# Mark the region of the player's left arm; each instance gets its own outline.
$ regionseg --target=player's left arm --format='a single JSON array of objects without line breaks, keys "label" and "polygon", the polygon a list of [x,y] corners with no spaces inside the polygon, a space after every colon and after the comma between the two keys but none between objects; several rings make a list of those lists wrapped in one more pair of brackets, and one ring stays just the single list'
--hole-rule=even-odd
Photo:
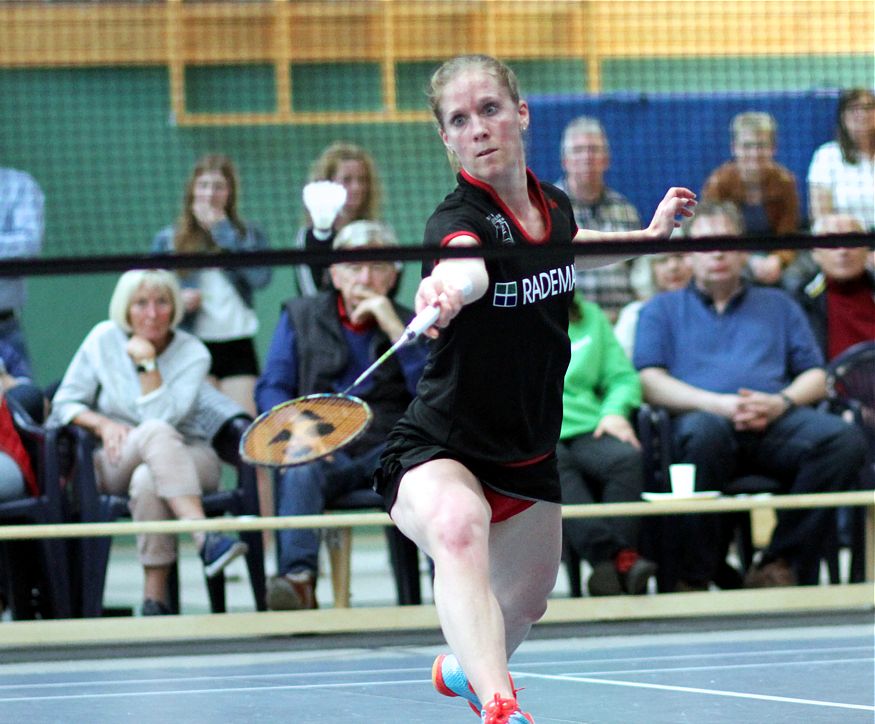
[{"label": "player's left arm", "polygon": [[[595,241],[609,241],[613,239],[625,241],[652,241],[669,238],[673,230],[682,224],[678,217],[692,217],[696,201],[696,194],[690,190],[682,187],[671,187],[658,206],[648,227],[640,230],[614,232],[579,229],[573,239],[573,243],[585,243]],[[580,269],[596,268],[632,258],[632,255],[587,255],[575,257],[575,266]]]}]

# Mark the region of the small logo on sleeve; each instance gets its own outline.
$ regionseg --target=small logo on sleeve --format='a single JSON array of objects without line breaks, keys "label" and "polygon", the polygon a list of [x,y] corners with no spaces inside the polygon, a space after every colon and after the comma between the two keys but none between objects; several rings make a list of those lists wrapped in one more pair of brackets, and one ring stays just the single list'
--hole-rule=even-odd
[{"label": "small logo on sleeve", "polygon": [[494,226],[498,240],[505,245],[514,245],[514,241],[509,223],[504,217],[504,216],[498,213],[494,213],[487,216],[487,220]]}]

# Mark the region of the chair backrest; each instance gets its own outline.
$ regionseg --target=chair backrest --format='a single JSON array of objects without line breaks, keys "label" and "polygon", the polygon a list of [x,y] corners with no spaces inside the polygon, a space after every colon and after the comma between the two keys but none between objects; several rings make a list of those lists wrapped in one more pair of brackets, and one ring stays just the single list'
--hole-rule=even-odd
[{"label": "chair backrest", "polygon": [[53,505],[57,505],[59,510],[62,506],[62,497],[60,481],[62,458],[69,460],[70,446],[69,436],[60,431],[43,427],[34,420],[19,400],[12,396],[7,396],[7,402],[14,426],[29,457],[35,473],[41,494],[49,497]]},{"label": "chair backrest", "polygon": [[867,341],[851,346],[833,360],[827,368],[827,385],[828,393],[831,398],[847,402],[855,401],[859,404],[863,424],[875,430],[875,341]]},{"label": "chair backrest", "polygon": [[641,446],[645,475],[645,490],[651,492],[662,492],[669,490],[668,465],[671,461],[671,455],[670,416],[665,408],[642,404],[636,415],[636,430]]},{"label": "chair backrest", "polygon": [[225,420],[211,440],[213,446],[220,458],[225,462],[237,467],[240,463],[239,445],[241,437],[252,421],[251,417],[244,412]]}]

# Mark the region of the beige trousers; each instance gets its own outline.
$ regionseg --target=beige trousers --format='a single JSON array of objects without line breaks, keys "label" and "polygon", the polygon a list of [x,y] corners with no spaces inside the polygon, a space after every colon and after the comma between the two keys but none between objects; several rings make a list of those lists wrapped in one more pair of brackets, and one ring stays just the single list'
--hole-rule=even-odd
[{"label": "beige trousers", "polygon": [[[199,496],[204,492],[214,491],[218,488],[221,472],[221,460],[208,442],[199,440],[187,441],[171,424],[158,420],[148,420],[133,429],[126,439],[120,459],[116,464],[111,464],[103,448],[97,450],[94,457],[98,488],[101,492],[130,496],[129,507],[134,521],[169,520],[175,518],[166,500],[178,496]],[[145,566],[166,566],[174,563],[177,556],[177,535],[150,534],[137,536],[139,560]]]}]

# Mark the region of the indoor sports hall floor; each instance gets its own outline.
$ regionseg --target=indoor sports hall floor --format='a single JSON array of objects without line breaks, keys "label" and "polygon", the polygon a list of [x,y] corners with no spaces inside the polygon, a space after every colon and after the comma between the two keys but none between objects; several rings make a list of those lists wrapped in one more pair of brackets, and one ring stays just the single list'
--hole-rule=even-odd
[{"label": "indoor sports hall floor", "polygon": [[[513,659],[511,668],[517,685],[524,688],[519,697],[540,724],[656,722],[770,722],[872,722],[875,717],[875,649],[871,612],[607,624],[539,626]],[[312,636],[223,642],[5,652],[0,663],[0,722],[114,722],[222,722],[281,722],[288,724],[367,722],[383,724],[472,723],[477,720],[463,702],[438,696],[430,686],[430,663],[442,648],[436,632],[400,635]]]}]

